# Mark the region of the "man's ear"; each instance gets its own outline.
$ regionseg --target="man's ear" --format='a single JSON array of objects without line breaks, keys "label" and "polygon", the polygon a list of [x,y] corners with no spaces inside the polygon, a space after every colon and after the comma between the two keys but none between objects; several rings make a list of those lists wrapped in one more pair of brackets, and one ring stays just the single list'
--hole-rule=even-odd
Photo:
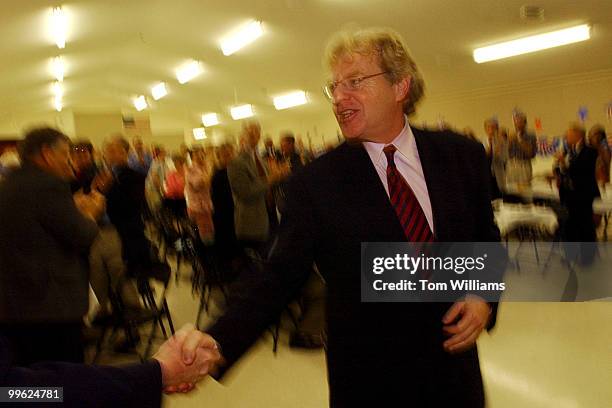
[{"label": "man's ear", "polygon": [[397,102],[406,100],[409,96],[409,90],[411,78],[409,77],[405,77],[393,85],[395,92]]}]

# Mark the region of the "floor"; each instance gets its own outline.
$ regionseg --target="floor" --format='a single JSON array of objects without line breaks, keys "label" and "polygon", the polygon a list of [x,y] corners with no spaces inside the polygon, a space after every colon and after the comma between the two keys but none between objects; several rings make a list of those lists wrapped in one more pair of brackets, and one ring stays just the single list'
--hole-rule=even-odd
[{"label": "floor", "polygon": [[[515,408],[519,407],[540,408],[611,408],[612,402],[612,296],[607,299],[576,303],[544,302],[505,302],[500,305],[496,330],[491,333],[482,335],[479,341],[482,368],[489,408]],[[306,408],[327,407],[327,393],[325,358],[323,352],[290,349],[287,344],[287,332],[283,332],[278,353],[273,355],[271,335],[267,332],[221,383],[206,379],[190,394],[164,397],[164,406],[171,408],[205,407],[226,408],[302,407]],[[569,272],[560,267],[560,259],[555,254],[545,273],[543,269],[547,246],[544,242],[540,247],[540,261],[536,260],[533,248],[525,244],[516,255],[520,260],[520,270],[513,268],[507,274],[515,291],[528,291],[536,287],[548,288],[553,297],[562,292]],[[195,321],[199,301],[193,297],[188,279],[188,270],[184,270],[179,284],[172,283],[168,293],[169,306],[176,326]],[[120,361],[113,356],[105,356],[106,362]],[[612,280],[608,272],[605,286],[609,288]]]}]

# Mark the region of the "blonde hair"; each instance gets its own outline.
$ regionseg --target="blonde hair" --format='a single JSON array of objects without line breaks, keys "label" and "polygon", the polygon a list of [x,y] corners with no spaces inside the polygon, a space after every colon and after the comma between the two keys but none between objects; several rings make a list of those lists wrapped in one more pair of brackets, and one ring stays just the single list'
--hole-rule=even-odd
[{"label": "blonde hair", "polygon": [[324,60],[327,69],[331,70],[341,59],[357,54],[364,56],[373,56],[377,57],[382,70],[387,72],[386,76],[389,81],[394,84],[407,77],[410,81],[409,90],[403,107],[406,114],[411,114],[415,112],[415,106],[424,95],[425,84],[422,76],[410,54],[401,36],[394,30],[387,28],[370,28],[344,31],[337,33],[330,39],[326,48]]}]

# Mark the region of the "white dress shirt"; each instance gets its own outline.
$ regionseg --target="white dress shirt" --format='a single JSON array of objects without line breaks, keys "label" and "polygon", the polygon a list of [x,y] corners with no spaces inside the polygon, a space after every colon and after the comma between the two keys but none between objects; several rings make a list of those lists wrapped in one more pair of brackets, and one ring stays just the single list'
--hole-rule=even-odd
[{"label": "white dress shirt", "polygon": [[[433,234],[434,232],[433,217],[430,199],[415,139],[407,120],[406,118],[404,127],[398,136],[391,142],[397,149],[394,156],[394,161],[398,170],[413,191],[424,213]],[[387,168],[387,159],[382,149],[389,144],[369,142],[364,142],[363,144],[371,160],[388,195],[389,191],[386,172]]]}]

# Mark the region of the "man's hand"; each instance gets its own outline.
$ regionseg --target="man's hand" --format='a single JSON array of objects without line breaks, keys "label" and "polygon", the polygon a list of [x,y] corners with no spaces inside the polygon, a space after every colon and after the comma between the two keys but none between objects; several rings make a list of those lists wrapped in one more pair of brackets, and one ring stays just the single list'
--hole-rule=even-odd
[{"label": "man's hand", "polygon": [[444,349],[450,353],[456,353],[461,352],[473,347],[478,337],[487,324],[489,320],[491,312],[491,308],[488,303],[478,296],[473,295],[469,295],[462,301],[455,302],[447,312],[443,318],[444,325],[443,330],[450,338],[443,343]]},{"label": "man's hand", "polygon": [[95,177],[91,184],[92,190],[98,190],[104,194],[108,192],[112,186],[114,181],[113,176],[111,172],[107,170],[101,170]]},{"label": "man's hand", "polygon": [[276,184],[284,179],[290,174],[291,170],[288,163],[271,163],[269,167],[268,180],[268,184]]},{"label": "man's hand", "polygon": [[164,392],[168,393],[179,392],[187,392],[195,388],[195,383],[204,378],[214,368],[221,358],[216,342],[210,336],[195,329],[193,325],[187,324],[178,331],[172,337],[162,344],[153,358],[159,361],[162,372],[162,383]]},{"label": "man's hand", "polygon": [[95,221],[104,213],[105,209],[105,198],[99,193],[93,190],[88,194],[84,194],[81,189],[73,195],[74,202],[77,208],[82,214],[90,218]]}]

